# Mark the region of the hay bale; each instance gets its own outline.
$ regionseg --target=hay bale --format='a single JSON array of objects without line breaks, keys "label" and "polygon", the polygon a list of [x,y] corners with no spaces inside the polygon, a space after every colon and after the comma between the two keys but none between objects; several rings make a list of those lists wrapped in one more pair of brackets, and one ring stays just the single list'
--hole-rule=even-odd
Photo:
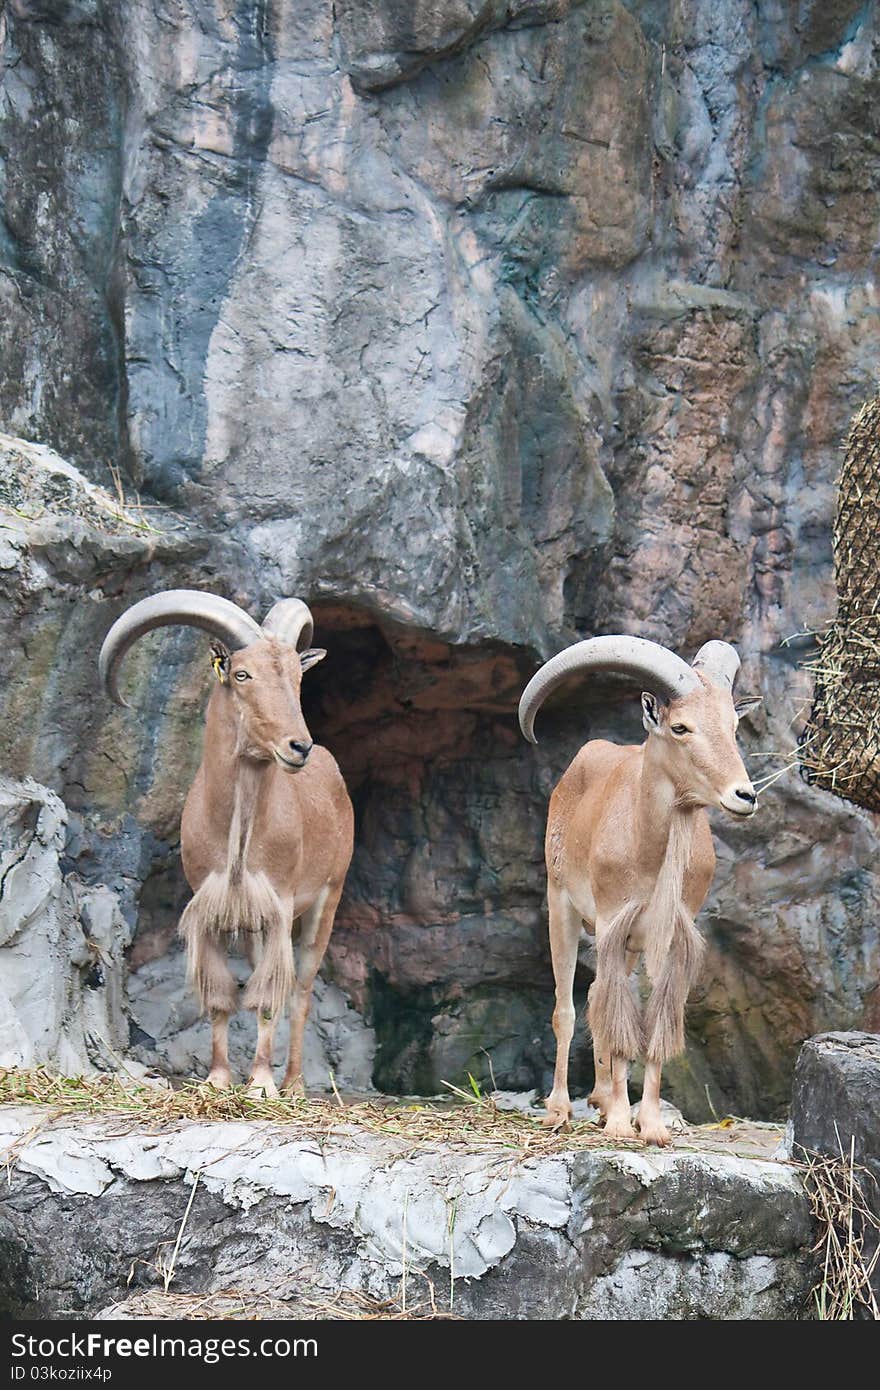
[{"label": "hay bale", "polygon": [[861,407],[850,426],[838,489],[838,500],[833,536],[834,573],[838,599],[838,614],[820,639],[818,657],[809,665],[815,676],[814,705],[798,744],[801,769],[805,780],[869,810],[880,811],[880,398],[879,394]]}]

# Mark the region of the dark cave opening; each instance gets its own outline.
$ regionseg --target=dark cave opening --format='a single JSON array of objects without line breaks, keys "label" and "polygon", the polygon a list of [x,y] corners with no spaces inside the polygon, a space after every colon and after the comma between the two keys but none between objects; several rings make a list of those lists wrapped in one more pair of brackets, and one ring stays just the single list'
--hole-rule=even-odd
[{"label": "dark cave opening", "polygon": [[[303,688],[304,710],[313,736],[332,750],[346,778],[356,811],[356,849],[328,954],[327,971],[376,1028],[374,1083],[388,1093],[437,1093],[446,1079],[458,1084],[469,1071],[487,1082],[493,1069],[501,1085],[537,1086],[547,1067],[547,1024],[552,1008],[552,980],[542,930],[541,826],[536,814],[536,768],[526,759],[514,716],[519,693],[531,667],[527,656],[496,645],[459,648],[376,620],[351,606],[314,604],[317,640],[328,648],[328,659]],[[523,1037],[517,1046],[510,1041],[511,1027]]]},{"label": "dark cave opening", "polygon": [[[639,738],[640,713],[637,695],[573,682],[546,704],[538,749],[524,744],[515,719],[519,696],[535,665],[527,652],[497,644],[459,647],[375,620],[352,606],[313,604],[317,637],[329,656],[303,690],[304,708],[313,737],[326,744],[338,759],[356,807],[356,849],[328,954],[327,971],[376,1028],[375,1085],[388,1093],[438,1093],[444,1081],[460,1084],[471,1074],[482,1084],[543,1092],[551,1083],[555,1049],[551,1025],[554,995],[547,936],[543,842],[548,794],[578,746],[590,735]],[[592,1086],[591,1046],[581,1025],[572,1048],[572,1093],[583,1094]],[[582,1019],[591,971],[586,943],[576,978],[576,1003]]]}]

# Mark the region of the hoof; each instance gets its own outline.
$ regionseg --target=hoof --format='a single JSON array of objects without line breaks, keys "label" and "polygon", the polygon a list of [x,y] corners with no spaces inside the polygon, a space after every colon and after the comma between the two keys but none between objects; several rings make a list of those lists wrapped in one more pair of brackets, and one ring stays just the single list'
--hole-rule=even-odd
[{"label": "hoof", "polygon": [[553,1131],[557,1131],[570,1125],[572,1116],[571,1107],[556,1107],[550,1108],[548,1105],[548,1113],[542,1117],[541,1123],[544,1127]]},{"label": "hoof", "polygon": [[667,1128],[660,1122],[653,1124],[647,1124],[643,1127],[639,1125],[639,1136],[644,1143],[651,1144],[661,1147],[668,1147],[671,1143],[671,1136]]},{"label": "hoof", "polygon": [[215,1090],[222,1091],[232,1088],[232,1078],[229,1070],[221,1070],[217,1069],[210,1072],[205,1081],[205,1085]]},{"label": "hoof", "polygon": [[602,1132],[608,1139],[627,1140],[634,1140],[639,1137],[628,1117],[627,1119],[618,1121],[612,1120],[607,1120]]},{"label": "hoof", "polygon": [[291,1098],[304,1098],[305,1094],[305,1089],[302,1076],[291,1079],[285,1078],[282,1088],[282,1094]]},{"label": "hoof", "polygon": [[560,1090],[554,1089],[544,1102],[547,1113],[542,1119],[542,1123],[545,1127],[555,1131],[567,1126],[571,1123],[572,1115],[572,1108],[567,1088]]},{"label": "hoof", "polygon": [[247,1095],[254,1100],[275,1099],[279,1097],[279,1091],[273,1079],[269,1078],[251,1078],[248,1084]]},{"label": "hoof", "polygon": [[609,1098],[607,1094],[601,1091],[594,1089],[588,1097],[588,1104],[598,1109],[603,1120],[607,1114],[609,1103]]}]

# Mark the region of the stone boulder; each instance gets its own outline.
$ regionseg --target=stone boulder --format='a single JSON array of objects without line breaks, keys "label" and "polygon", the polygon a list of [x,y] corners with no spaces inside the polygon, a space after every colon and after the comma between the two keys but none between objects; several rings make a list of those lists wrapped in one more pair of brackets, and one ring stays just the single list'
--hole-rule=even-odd
[{"label": "stone boulder", "polygon": [[831,1032],[809,1039],[800,1050],[795,1070],[791,1109],[791,1137],[794,1143],[809,1151],[835,1156],[849,1155],[853,1140],[855,1161],[864,1164],[875,1177],[880,1200],[880,1035],[862,1032]]},{"label": "stone boulder", "polygon": [[0,1108],[0,1148],[10,1152],[11,1176],[0,1192],[0,1298],[6,1316],[126,1315],[126,1300],[140,1289],[161,1288],[180,1232],[171,1290],[178,1294],[236,1293],[241,1306],[268,1300],[274,1316],[350,1292],[400,1306],[404,1278],[409,1308],[436,1308],[465,1318],[542,1320],[791,1319],[803,1315],[813,1277],[810,1212],[797,1172],[786,1164],[729,1151],[688,1133],[674,1153],[596,1148],[529,1157],[527,1150],[394,1138],[340,1119],[309,1134],[269,1122],[193,1122],[145,1127],[130,1117],[48,1119],[38,1108]]},{"label": "stone boulder", "polygon": [[[198,1016],[197,1003],[186,981],[184,951],[175,949],[130,974],[127,989],[132,1026],[131,1056],[161,1075],[205,1077],[210,1069],[211,1037],[209,1024]],[[319,976],[315,982],[304,1041],[303,1076],[308,1092],[329,1091],[334,1085],[356,1092],[372,1092],[376,1043],[375,1034],[337,986]],[[229,1022],[229,1052],[234,1078],[240,1082],[247,1077],[256,1044],[256,1021],[251,1011],[239,1011]],[[286,1066],[290,1019],[286,1013],[277,1027],[273,1061],[280,1074]],[[251,971],[248,963],[238,954],[230,959],[231,969],[242,990]]]},{"label": "stone boulder", "polygon": [[120,1067],[129,1044],[129,1027],[124,994],[124,951],[132,935],[114,894],[105,887],[89,887],[61,870],[68,816],[57,795],[29,780],[20,784],[0,776],[0,1066],[10,1068],[44,1066],[68,1075]]},{"label": "stone boulder", "polygon": [[[20,783],[0,776],[0,1068],[43,1067],[72,1077],[97,1070],[200,1077],[209,1070],[210,1026],[199,1014],[186,980],[184,953],[178,949],[148,963],[132,977],[127,959],[133,933],[116,894],[105,885],[85,883],[70,867],[71,826],[67,810],[56,794],[29,779]],[[304,1044],[304,1075],[310,1089],[329,1091],[335,1085],[359,1091],[371,1091],[376,1037],[337,987],[321,979],[317,980]],[[245,1080],[256,1041],[256,1021],[249,1011],[234,1017],[230,1031],[230,1057],[239,1081]],[[283,1019],[276,1042],[276,1065],[283,1066],[289,1020]],[[243,987],[249,971],[244,960],[233,957],[233,969]]]},{"label": "stone boulder", "polygon": [[[848,1165],[851,1160],[865,1171],[860,1179],[865,1202],[880,1223],[880,1035],[861,1032],[842,1032],[822,1034],[807,1041],[800,1051],[795,1071],[788,1145],[795,1159],[811,1153],[842,1159]],[[869,1259],[877,1245],[877,1231],[865,1232],[865,1253]],[[872,1280],[876,1298],[880,1301],[880,1264]]]}]

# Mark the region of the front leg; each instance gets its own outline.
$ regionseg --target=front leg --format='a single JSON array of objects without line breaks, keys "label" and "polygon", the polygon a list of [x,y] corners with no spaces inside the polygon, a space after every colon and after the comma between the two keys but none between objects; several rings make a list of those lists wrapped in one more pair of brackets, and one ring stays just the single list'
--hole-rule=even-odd
[{"label": "front leg", "polygon": [[600,1056],[598,1043],[594,1043],[594,1058],[595,1080],[593,1089],[588,1097],[588,1102],[599,1110],[602,1118],[606,1118],[611,1098],[612,1083],[610,1062],[607,1057]]},{"label": "front leg", "polygon": [[211,1065],[207,1080],[208,1084],[218,1090],[224,1090],[230,1088],[232,1081],[228,1055],[228,1039],[229,1013],[215,1008],[211,1013],[212,1035],[212,1048]]},{"label": "front leg", "polygon": [[277,1098],[279,1093],[273,1077],[272,1062],[273,1044],[276,1025],[276,1017],[272,1011],[267,1009],[258,1011],[258,1040],[248,1086],[248,1094],[255,1099],[270,1099]]},{"label": "front leg", "polygon": [[629,1057],[636,1055],[641,1037],[641,1025],[636,1004],[630,990],[629,979],[640,958],[640,951],[629,946],[630,932],[638,914],[638,908],[629,907],[620,911],[606,924],[597,924],[597,974],[589,998],[589,1016],[593,1035],[596,1082],[589,1100],[598,1106],[605,1121],[604,1132],[609,1138],[630,1139],[637,1137],[631,1119],[627,1085]]},{"label": "front leg", "polygon": [[253,938],[250,953],[254,968],[245,993],[245,1004],[257,1012],[257,1043],[248,1086],[249,1093],[255,1098],[274,1098],[279,1095],[272,1073],[273,1043],[277,1023],[295,976],[291,937],[291,920],[285,903],[280,908],[278,917]]}]

